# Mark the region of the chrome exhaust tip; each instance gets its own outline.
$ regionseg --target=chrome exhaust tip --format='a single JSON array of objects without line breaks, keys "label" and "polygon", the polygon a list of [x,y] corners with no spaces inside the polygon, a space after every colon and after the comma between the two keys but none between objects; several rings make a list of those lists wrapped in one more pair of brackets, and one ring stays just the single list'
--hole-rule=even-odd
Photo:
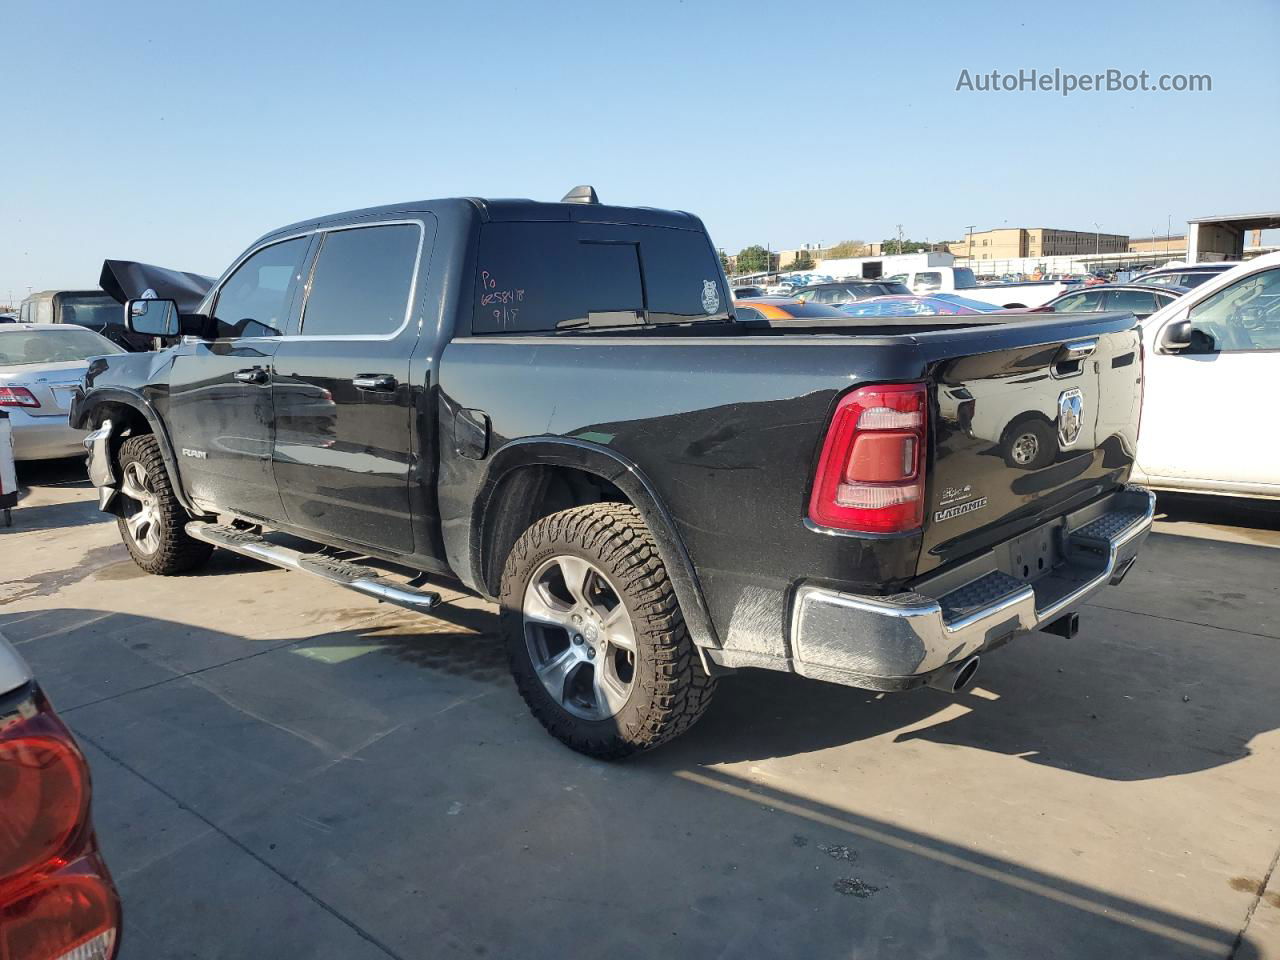
[{"label": "chrome exhaust tip", "polygon": [[928,686],[953,694],[961,692],[971,684],[980,663],[980,657],[975,655],[958,662],[933,674],[926,682]]}]

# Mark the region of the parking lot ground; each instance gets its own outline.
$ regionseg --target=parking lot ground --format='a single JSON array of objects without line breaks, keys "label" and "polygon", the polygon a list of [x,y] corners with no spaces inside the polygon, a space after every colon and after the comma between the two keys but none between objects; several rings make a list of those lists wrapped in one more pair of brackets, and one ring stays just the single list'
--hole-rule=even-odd
[{"label": "parking lot ground", "polygon": [[744,672],[723,681],[708,716],[684,739],[626,764],[600,764],[563,749],[533,722],[509,680],[490,605],[465,597],[429,618],[402,612],[306,578],[220,552],[200,574],[162,580],[136,570],[74,462],[24,470],[30,488],[1,537],[0,631],[23,653],[84,745],[94,771],[96,825],[125,902],[124,958],[604,957],[1280,958],[1280,511],[1172,496],[1133,573],[1083,612],[1077,638],[1029,635],[985,659],[974,688],[955,698],[929,690],[886,697],[781,675]]}]

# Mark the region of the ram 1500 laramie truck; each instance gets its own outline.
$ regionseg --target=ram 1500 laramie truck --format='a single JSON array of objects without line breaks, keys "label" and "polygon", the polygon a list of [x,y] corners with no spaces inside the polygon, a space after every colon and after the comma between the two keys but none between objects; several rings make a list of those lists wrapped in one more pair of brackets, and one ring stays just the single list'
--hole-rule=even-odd
[{"label": "ram 1500 laramie truck", "polygon": [[[994,315],[865,321],[738,321],[717,255],[699,219],[687,213],[601,205],[587,188],[560,201],[448,199],[359,210],[282,227],[250,245],[188,316],[166,299],[129,300],[124,311],[136,332],[182,339],[163,351],[95,360],[71,419],[89,429],[89,474],[138,566],[157,575],[191,571],[221,546],[408,608],[429,609],[440,598],[421,584],[446,577],[496,602],[516,684],[536,717],[561,741],[592,756],[617,757],[667,741],[704,712],[720,674],[754,666],[880,691],[967,685],[982,654],[1029,630],[1072,634],[1080,604],[1127,572],[1152,522],[1154,498],[1127,483],[1137,439],[1143,365],[1131,315]],[[1026,422],[1036,421],[1037,455],[1013,464],[984,425]]]}]

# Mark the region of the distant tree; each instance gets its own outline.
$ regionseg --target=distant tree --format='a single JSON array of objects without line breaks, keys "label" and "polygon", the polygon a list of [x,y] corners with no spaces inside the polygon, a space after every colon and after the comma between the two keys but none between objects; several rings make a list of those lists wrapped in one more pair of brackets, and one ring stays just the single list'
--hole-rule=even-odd
[{"label": "distant tree", "polygon": [[768,271],[771,265],[769,252],[761,245],[752,245],[740,251],[736,259],[737,273],[742,274],[748,274]]},{"label": "distant tree", "polygon": [[836,259],[865,256],[869,254],[868,246],[861,240],[848,240],[839,243],[826,250],[826,258]]},{"label": "distant tree", "polygon": [[812,270],[814,266],[814,262],[812,257],[808,251],[800,251],[794,261],[789,265],[789,269],[796,270]]},{"label": "distant tree", "polygon": [[921,252],[930,250],[930,244],[923,242],[904,239],[900,241],[896,238],[883,240],[881,248],[884,255]]},{"label": "distant tree", "polygon": [[722,268],[727,272],[729,272],[729,258],[723,249],[719,249],[719,257]]}]

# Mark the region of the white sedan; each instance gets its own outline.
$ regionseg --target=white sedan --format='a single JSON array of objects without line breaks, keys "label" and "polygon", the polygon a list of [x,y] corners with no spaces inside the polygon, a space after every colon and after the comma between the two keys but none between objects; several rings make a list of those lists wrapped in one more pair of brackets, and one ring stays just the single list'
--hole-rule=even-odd
[{"label": "white sedan", "polygon": [[1246,262],[1204,283],[1142,321],[1145,367],[1143,409],[1134,480],[1156,488],[1194,492],[1280,499],[1280,429],[1273,418],[1272,405],[1280,378],[1280,253],[1271,253]]},{"label": "white sedan", "polygon": [[124,352],[120,347],[95,332],[71,325],[58,324],[13,323],[0,326],[0,407],[9,415],[15,459],[20,461],[60,458],[84,453],[82,441],[86,431],[72,429],[67,422],[70,406],[92,358]]}]

